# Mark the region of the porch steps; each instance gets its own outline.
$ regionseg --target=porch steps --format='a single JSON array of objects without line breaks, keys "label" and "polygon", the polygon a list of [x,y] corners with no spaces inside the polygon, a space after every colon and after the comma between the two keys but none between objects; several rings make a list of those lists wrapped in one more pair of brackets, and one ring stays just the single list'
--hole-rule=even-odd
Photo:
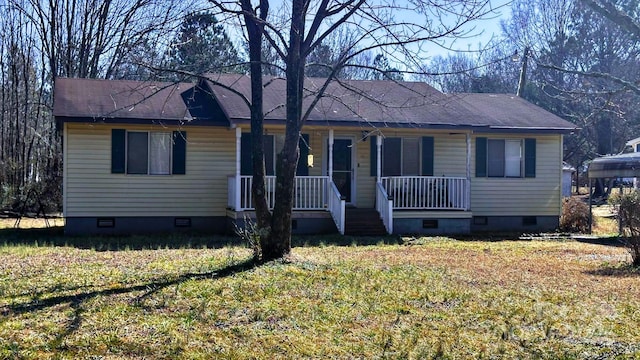
[{"label": "porch steps", "polygon": [[362,208],[347,208],[345,215],[345,235],[360,236],[383,236],[387,235],[386,229],[376,209]]}]

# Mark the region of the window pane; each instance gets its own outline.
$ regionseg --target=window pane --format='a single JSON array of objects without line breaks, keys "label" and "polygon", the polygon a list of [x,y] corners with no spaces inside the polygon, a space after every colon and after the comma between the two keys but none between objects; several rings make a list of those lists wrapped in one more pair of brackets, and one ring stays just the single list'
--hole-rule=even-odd
[{"label": "window pane", "polygon": [[505,177],[505,140],[498,140],[488,139],[488,177]]},{"label": "window pane", "polygon": [[522,160],[521,151],[521,140],[506,140],[505,149],[505,176],[510,177],[521,177],[521,158]]},{"label": "window pane", "polygon": [[171,164],[171,138],[170,133],[160,132],[150,133],[150,140],[149,173],[156,175],[160,174],[165,175],[170,174]]},{"label": "window pane", "polygon": [[420,157],[419,144],[419,140],[416,138],[403,139],[402,159],[403,157],[403,168],[402,175],[407,176],[416,176],[420,175],[420,167],[419,161]]},{"label": "window pane", "polygon": [[401,138],[385,138],[383,143],[382,156],[382,176],[401,176]]},{"label": "window pane", "polygon": [[148,133],[144,132],[127,132],[127,174],[147,174],[148,168]]}]

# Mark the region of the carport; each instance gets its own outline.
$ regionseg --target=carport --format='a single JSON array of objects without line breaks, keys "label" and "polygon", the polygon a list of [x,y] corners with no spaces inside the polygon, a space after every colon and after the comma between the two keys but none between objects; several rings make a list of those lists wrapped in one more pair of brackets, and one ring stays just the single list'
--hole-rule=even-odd
[{"label": "carport", "polygon": [[[588,169],[589,187],[589,221],[590,233],[592,226],[592,203],[593,179],[608,178],[626,178],[624,177],[640,178],[640,153],[631,153],[609,156],[602,157],[594,159],[589,165]],[[622,225],[618,217],[619,227],[619,233],[622,234],[621,227]]]}]

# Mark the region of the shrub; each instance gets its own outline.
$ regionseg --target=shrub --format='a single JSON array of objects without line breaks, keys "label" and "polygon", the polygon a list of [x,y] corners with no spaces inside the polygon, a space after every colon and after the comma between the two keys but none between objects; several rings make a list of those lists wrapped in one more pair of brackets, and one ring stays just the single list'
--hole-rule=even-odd
[{"label": "shrub", "polygon": [[589,231],[589,206],[584,201],[577,197],[570,197],[563,199],[562,212],[560,219],[560,231],[573,232],[585,233]]},{"label": "shrub", "polygon": [[618,216],[622,223],[623,234],[621,234],[621,240],[630,252],[632,259],[632,265],[635,267],[640,267],[640,192],[636,191],[632,191],[631,193],[619,195],[618,194],[610,197],[609,202],[614,206]]},{"label": "shrub", "polygon": [[262,260],[262,253],[261,238],[268,236],[268,229],[260,229],[256,223],[252,219],[245,215],[244,220],[242,226],[237,225],[239,224],[234,224],[235,228],[235,232],[241,239],[247,243],[252,250],[253,254],[253,258],[256,262]]}]

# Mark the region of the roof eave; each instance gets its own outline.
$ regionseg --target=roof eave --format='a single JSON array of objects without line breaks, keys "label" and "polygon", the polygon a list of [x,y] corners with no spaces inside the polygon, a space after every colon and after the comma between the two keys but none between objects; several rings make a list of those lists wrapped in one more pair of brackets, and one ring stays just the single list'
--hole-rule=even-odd
[{"label": "roof eave", "polygon": [[[381,128],[395,128],[402,129],[411,128],[441,130],[468,130],[479,133],[508,133],[543,134],[568,134],[579,130],[579,128],[562,128],[518,127],[500,127],[487,125],[473,124],[450,124],[442,123],[438,124],[428,123],[408,123],[386,122],[368,121],[364,120],[358,121],[346,120],[348,121],[338,120],[307,120],[306,125],[333,127],[352,127],[356,126],[370,125]],[[250,125],[251,122],[249,118],[232,118],[230,121],[232,127],[243,125]],[[270,119],[268,118],[264,120],[265,125],[285,125],[286,121],[281,119]]]},{"label": "roof eave", "polygon": [[151,119],[147,118],[129,118],[113,117],[109,118],[105,117],[82,117],[60,116],[55,117],[57,123],[82,123],[105,124],[147,125],[165,125],[188,126],[229,126],[228,122],[213,121],[212,119],[184,118],[183,119],[171,118],[155,118]]}]

